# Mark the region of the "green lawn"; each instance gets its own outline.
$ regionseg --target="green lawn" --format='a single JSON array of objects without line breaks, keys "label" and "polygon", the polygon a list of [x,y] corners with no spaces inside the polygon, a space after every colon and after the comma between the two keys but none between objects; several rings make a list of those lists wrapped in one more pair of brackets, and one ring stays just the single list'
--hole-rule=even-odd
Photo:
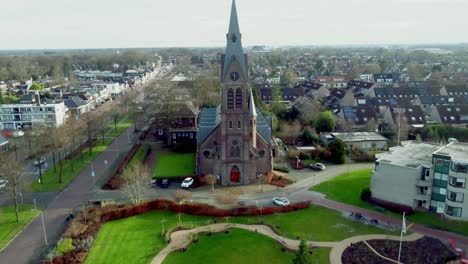
[{"label": "green lawn", "polygon": [[[370,210],[376,210],[376,208],[360,199],[361,190],[365,188],[370,188],[370,184],[371,170],[359,170],[343,174],[330,180],[315,186],[310,189],[325,194],[328,199],[334,200]],[[449,231],[468,236],[468,222],[448,220],[449,219],[443,219],[426,212],[416,212],[408,217],[408,220],[416,223],[426,225],[430,227]],[[392,217],[401,218],[400,214],[385,211],[384,214]]]},{"label": "green lawn", "polygon": [[[169,211],[154,211],[141,215],[106,223],[99,232],[86,260],[86,263],[148,263],[166,245],[161,235],[162,227],[161,220],[166,219],[165,226],[166,230],[177,225],[177,214]],[[380,229],[343,218],[340,212],[317,206],[312,206],[303,210],[283,214],[269,215],[264,217],[265,224],[279,226],[282,236],[293,238],[299,236],[308,240],[321,241],[339,241],[352,236],[367,234],[397,234]],[[184,214],[182,218],[182,225],[190,227],[202,226],[215,221],[208,217],[193,216]],[[251,224],[258,222],[258,217],[236,217],[229,220],[231,222]],[[318,249],[317,253],[320,259],[328,259],[329,249]],[[251,238],[247,232],[244,236],[245,241],[255,241],[259,240],[253,232]],[[217,219],[218,222],[224,222],[224,219]],[[237,244],[234,249],[244,245]],[[255,256],[244,256],[247,258]],[[270,243],[266,241],[261,243]]]},{"label": "green lawn", "polygon": [[233,263],[253,264],[262,263],[276,264],[287,263],[292,263],[294,256],[294,252],[283,252],[279,243],[268,237],[245,230],[237,229],[231,229],[230,234],[220,233],[210,236],[200,235],[199,242],[191,245],[186,252],[180,252],[172,253],[165,259],[164,264],[182,264],[186,263],[197,264],[214,263],[212,264]]},{"label": "green lawn", "polygon": [[94,146],[92,155],[89,154],[89,148],[85,148],[83,151],[83,161],[80,155],[77,155],[73,160],[73,171],[72,168],[72,160],[63,160],[62,183],[59,182],[60,176],[60,168],[57,160],[56,171],[54,174],[53,164],[49,164],[49,168],[42,176],[43,182],[39,184],[39,177],[31,184],[31,189],[36,192],[48,192],[61,190],[68,186],[74,178],[80,174],[83,169],[90,165],[90,161],[95,159],[100,154],[107,149],[114,139],[120,135],[127,128],[133,123],[130,119],[123,119],[117,126],[117,130],[114,130],[114,125],[107,127],[112,130],[109,134],[104,137],[104,142],[98,133],[96,140],[96,146]]},{"label": "green lawn", "polygon": [[100,154],[107,149],[107,148],[112,142],[114,138],[105,138],[103,145],[101,140],[97,140],[97,146],[93,147],[93,152],[90,156],[88,147],[83,150],[83,160],[81,160],[80,154],[73,158],[73,171],[72,168],[72,160],[64,160],[63,163],[62,179],[62,183],[59,182],[60,174],[60,167],[57,161],[56,169],[55,174],[51,163],[49,168],[42,176],[43,182],[39,184],[39,176],[32,184],[32,190],[38,192],[47,192],[60,190],[68,186],[75,177],[80,174],[83,169],[90,165],[90,161],[93,160]]},{"label": "green lawn", "polygon": [[39,214],[40,210],[34,210],[32,206],[26,205],[20,206],[20,223],[16,222],[16,217],[15,213],[14,206],[4,207],[0,208],[0,250],[5,247],[8,242],[15,237],[15,235],[21,231],[23,227],[35,218]]},{"label": "green lawn", "polygon": [[112,137],[117,137],[121,134],[129,127],[133,124],[133,121],[129,118],[123,118],[117,125],[117,129],[115,129],[115,127],[114,123],[108,125],[108,129],[111,131],[107,134],[107,136]]},{"label": "green lawn", "polygon": [[[111,264],[148,263],[161,250],[166,246],[164,239],[161,235],[162,227],[161,220],[166,219],[165,226],[166,230],[177,225],[177,217],[176,213],[168,211],[154,211],[145,214],[115,221],[106,223],[99,232],[97,237],[86,259],[86,263],[99,264],[107,263]],[[182,225],[197,226],[206,224],[207,218],[188,215],[182,215]]]},{"label": "green lawn", "polygon": [[153,170],[153,178],[181,177],[186,176],[190,176],[194,175],[195,165],[195,153],[183,153],[183,154],[166,151],[162,151],[162,152],[158,154],[158,158],[155,160],[155,164]]},{"label": "green lawn", "polygon": [[360,199],[361,191],[365,188],[369,188],[370,184],[370,177],[372,169],[367,169],[363,170],[358,170],[343,174],[332,179],[324,182],[313,187],[310,190],[318,192],[325,194],[327,198],[333,200],[353,205],[364,208],[372,209],[373,207]]}]

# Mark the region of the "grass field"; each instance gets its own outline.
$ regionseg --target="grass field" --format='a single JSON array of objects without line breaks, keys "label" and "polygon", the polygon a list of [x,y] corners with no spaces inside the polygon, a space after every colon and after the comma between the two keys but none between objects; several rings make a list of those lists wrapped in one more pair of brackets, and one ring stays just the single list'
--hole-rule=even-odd
[{"label": "grass field", "polygon": [[373,207],[360,199],[361,191],[365,188],[369,188],[370,182],[371,169],[367,169],[363,170],[359,170],[348,173],[343,174],[332,179],[324,182],[313,187],[310,190],[318,192],[325,194],[327,198],[333,200],[357,206],[359,207],[371,209]]},{"label": "grass field", "polygon": [[16,217],[15,213],[14,206],[4,207],[0,208],[0,250],[5,247],[8,242],[15,237],[15,235],[21,231],[23,227],[31,221],[39,214],[40,210],[34,210],[32,206],[26,205],[20,206],[20,223],[16,222]]},{"label": "grass field", "polygon": [[[123,119],[117,126],[117,130],[113,130],[114,126],[109,125],[108,128],[110,131],[108,135],[106,135],[103,142],[99,135],[97,136],[96,145],[93,149],[93,153],[89,155],[89,148],[85,148],[83,151],[83,161],[80,155],[78,155],[71,160],[63,160],[62,180],[61,184],[59,181],[60,177],[60,170],[59,163],[56,164],[56,172],[52,169],[53,164],[49,164],[49,168],[42,176],[43,182],[39,184],[39,177],[31,184],[31,190],[37,192],[46,192],[57,191],[63,189],[69,185],[73,179],[81,173],[81,171],[89,165],[91,160],[93,160],[101,153],[106,150],[109,145],[111,144],[115,137],[117,137],[131,125],[132,121],[129,119]],[[72,161],[73,163],[73,171],[72,168]]]},{"label": "grass field", "polygon": [[153,170],[153,178],[166,178],[175,177],[190,176],[194,175],[195,165],[195,153],[185,153],[181,154],[167,151],[163,151],[157,156],[159,157],[155,160],[155,164]]},{"label": "grass field", "polygon": [[[99,232],[85,263],[148,263],[166,245],[164,240],[161,236],[162,227],[161,220],[166,219],[165,226],[166,230],[177,225],[177,214],[169,211],[154,211],[141,215],[106,223]],[[366,234],[390,234],[389,232],[343,218],[340,212],[317,206],[312,206],[303,210],[282,214],[264,216],[265,223],[279,227],[283,236],[296,239],[297,236],[316,241],[339,241],[348,237]],[[182,226],[192,227],[201,226],[215,220],[208,217],[193,216],[183,214],[182,219]],[[229,222],[252,224],[258,222],[258,217],[238,217],[230,218]],[[316,251],[320,259],[327,259],[329,249],[321,249]],[[247,233],[243,236],[247,239],[258,240]],[[224,222],[224,219],[217,219],[218,222]],[[241,247],[241,243],[232,248]],[[209,244],[214,242],[206,242]]]},{"label": "grass field", "polygon": [[294,252],[282,252],[280,244],[268,237],[245,230],[237,229],[231,229],[230,234],[220,233],[208,237],[203,235],[199,236],[199,242],[191,245],[186,252],[182,252],[172,253],[165,259],[164,264],[181,264],[185,263],[198,264],[213,263],[213,264],[236,263],[250,264],[265,263],[273,264],[292,263],[294,256]]},{"label": "grass field", "polygon": [[[371,170],[359,170],[344,174],[322,183],[311,188],[311,190],[323,193],[329,199],[353,205],[359,207],[371,210],[376,210],[375,206],[368,204],[360,199],[361,190],[365,188],[370,188],[370,184]],[[440,218],[425,212],[415,212],[415,213],[407,217],[408,220],[416,223],[426,225],[433,228],[445,230],[468,236],[468,222],[456,221]],[[392,217],[401,218],[400,214],[385,211],[384,214]]]}]

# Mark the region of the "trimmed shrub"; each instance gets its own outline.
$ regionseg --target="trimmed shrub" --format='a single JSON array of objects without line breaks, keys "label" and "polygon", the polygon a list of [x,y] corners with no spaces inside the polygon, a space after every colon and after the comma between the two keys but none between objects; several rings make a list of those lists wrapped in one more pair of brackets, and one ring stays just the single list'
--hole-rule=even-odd
[{"label": "trimmed shrub", "polygon": [[282,172],[289,173],[290,170],[289,169],[287,166],[283,166],[275,165],[273,169],[274,170]]},{"label": "trimmed shrub", "polygon": [[365,188],[361,190],[360,199],[363,201],[368,202],[371,197],[371,192],[370,188]]},{"label": "trimmed shrub", "polygon": [[373,205],[374,205],[382,207],[390,211],[402,214],[404,211],[406,214],[407,215],[411,215],[414,211],[411,207],[404,205],[399,204],[381,200],[373,197],[370,197],[367,201]]}]

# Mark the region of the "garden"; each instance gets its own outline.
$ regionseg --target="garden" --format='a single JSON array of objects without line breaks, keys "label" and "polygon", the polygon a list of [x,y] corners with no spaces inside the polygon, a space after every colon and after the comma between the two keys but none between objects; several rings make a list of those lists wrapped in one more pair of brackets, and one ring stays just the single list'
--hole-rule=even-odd
[{"label": "garden", "polygon": [[[323,207],[302,203],[284,207],[265,206],[261,209],[252,206],[230,209],[220,209],[207,205],[187,203],[180,205],[171,201],[161,200],[156,200],[133,206],[107,206],[101,209],[93,208],[86,210],[77,217],[64,234],[64,238],[73,238],[74,250],[64,254],[64,260],[91,263],[148,263],[160,251],[165,247],[169,234],[181,228],[188,229],[213,223],[222,222],[249,224],[263,223],[282,236],[293,239],[302,239],[317,241],[340,241],[349,237],[366,234],[396,234],[375,227],[361,224],[343,217],[341,213]],[[215,262],[225,256],[229,257],[232,252],[232,248],[222,243],[241,240],[246,241],[235,246],[236,250],[243,253],[242,260],[247,263],[260,262],[257,255],[272,256],[281,255],[277,260],[289,260],[294,254],[281,251],[281,246],[268,238],[260,235],[240,230],[233,230],[228,234],[215,234],[211,237],[202,237],[199,242],[189,247],[185,253],[174,253],[168,257],[166,263],[177,263],[191,257],[205,259],[205,263]],[[314,248],[313,255],[323,263],[328,263],[329,248]],[[212,248],[213,243],[218,245],[207,253],[205,248]],[[256,247],[255,252],[250,249]]]},{"label": "garden", "polygon": [[[449,261],[457,259],[457,255],[437,239],[428,237],[424,237],[412,242],[402,242],[401,257],[400,261],[403,263],[426,263],[431,264],[446,263]],[[381,240],[370,240],[366,242],[370,245],[368,246],[363,242],[353,244],[344,251],[342,257],[343,263],[369,264],[376,263],[394,263],[385,260],[376,255],[369,247],[370,246],[374,249],[381,255],[391,259],[398,259],[399,245],[399,241]]]},{"label": "garden", "polygon": [[[311,188],[310,190],[322,193],[329,199],[349,204],[366,209],[379,211],[384,214],[392,217],[401,218],[401,214],[393,213],[389,211],[382,212],[381,207],[373,205],[361,199],[361,194],[363,190],[370,190],[370,184],[371,170],[359,170],[343,174],[330,180],[324,182]],[[453,232],[468,236],[468,222],[450,220],[428,212],[415,212],[407,216],[407,219],[412,222],[425,225],[429,227]]]},{"label": "garden", "polygon": [[168,150],[162,150],[158,155],[156,159],[154,164],[152,176],[157,179],[165,178],[184,177],[193,176],[195,173],[195,153],[180,153],[172,152]]},{"label": "garden", "polygon": [[20,221],[17,223],[16,217],[15,210],[14,206],[11,206],[0,208],[0,250],[4,248],[23,228],[37,216],[40,212],[39,210],[35,210],[33,206],[25,205],[19,206],[19,217]]}]

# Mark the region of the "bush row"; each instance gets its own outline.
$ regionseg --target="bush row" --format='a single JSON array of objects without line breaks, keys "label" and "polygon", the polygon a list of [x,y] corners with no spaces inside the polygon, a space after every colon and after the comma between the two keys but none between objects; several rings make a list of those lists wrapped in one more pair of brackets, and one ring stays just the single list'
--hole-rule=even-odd
[{"label": "bush row", "polygon": [[130,162],[138,150],[141,146],[141,143],[137,143],[139,144],[135,144],[127,154],[125,158],[121,161],[120,162],[117,167],[112,174],[112,175],[108,180],[102,187],[102,189],[109,190],[115,190],[120,188],[123,182],[119,177]]},{"label": "bush row", "polygon": [[402,214],[404,211],[407,215],[411,215],[414,211],[412,207],[395,203],[387,201],[384,201],[373,197],[369,197],[368,200],[369,203],[376,206],[379,206],[388,210],[394,212]]}]

